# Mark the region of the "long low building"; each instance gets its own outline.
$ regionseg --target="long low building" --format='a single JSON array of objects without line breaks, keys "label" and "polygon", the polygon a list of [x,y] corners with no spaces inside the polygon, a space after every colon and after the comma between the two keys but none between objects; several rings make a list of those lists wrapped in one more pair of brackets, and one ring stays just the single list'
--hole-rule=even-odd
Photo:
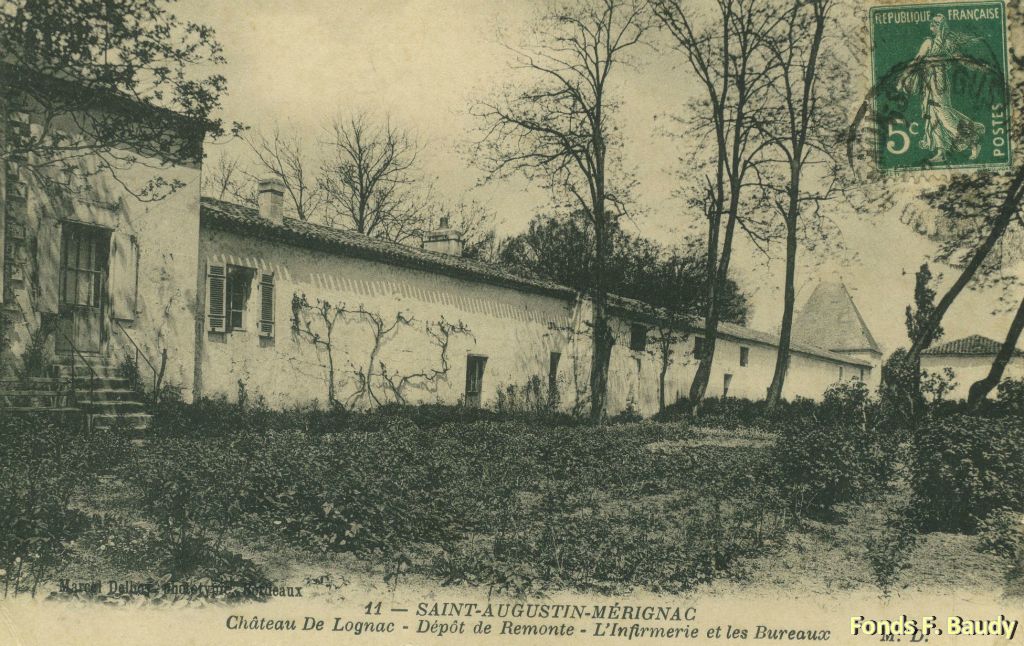
[{"label": "long low building", "polygon": [[[261,182],[257,209],[200,197],[204,125],[158,111],[154,127],[163,144],[138,154],[142,163],[120,172],[116,180],[101,172],[84,172],[88,187],[63,187],[58,169],[28,173],[17,159],[9,159],[0,180],[3,318],[5,331],[3,379],[32,372],[48,361],[57,371],[89,377],[93,411],[123,411],[131,407],[121,364],[136,363],[145,382],[178,388],[186,400],[214,396],[263,398],[271,407],[337,403],[366,408],[392,401],[462,403],[475,407],[552,398],[568,411],[588,409],[591,302],[575,290],[466,259],[457,233],[443,227],[427,236],[420,249],[285,217],[279,182]],[[672,327],[660,313],[627,297],[610,300],[615,342],[610,364],[608,412],[656,413],[662,389],[668,404],[687,394],[704,345],[700,321]],[[830,384],[850,378],[875,383],[881,354],[844,287],[827,284],[814,294],[798,319],[784,396],[818,398]],[[722,323],[707,395],[763,398],[777,357],[775,335]],[[0,99],[0,143],[22,139],[42,127],[37,106],[15,92]],[[150,181],[154,167],[175,191],[163,200],[139,201],[125,187]],[[123,110],[124,97],[108,97],[111,109]],[[74,121],[54,125],[75,136]],[[166,149],[188,153],[165,157]]]},{"label": "long low building", "polygon": [[[280,206],[279,186],[263,183],[259,210],[203,197],[199,231],[200,280],[194,383],[196,394],[233,396],[240,386],[278,407],[332,399],[354,407],[370,407],[386,401],[439,402],[494,406],[501,397],[556,396],[562,408],[582,410],[587,404],[590,360],[590,302],[574,290],[549,282],[527,278],[463,257],[457,233],[444,228],[429,235],[422,250],[286,217]],[[630,409],[649,415],[658,411],[663,369],[666,401],[670,404],[687,394],[704,344],[700,321],[672,328],[655,309],[627,298],[613,297],[610,308],[615,339],[610,366],[608,406],[611,414]],[[776,336],[723,322],[715,354],[708,395],[763,399],[771,378],[777,351]],[[819,398],[829,385],[845,379],[875,380],[881,352],[875,347],[835,351],[797,341],[793,342],[785,397]],[[803,312],[818,308],[823,301],[814,294]],[[846,290],[846,309],[857,311]]]}]

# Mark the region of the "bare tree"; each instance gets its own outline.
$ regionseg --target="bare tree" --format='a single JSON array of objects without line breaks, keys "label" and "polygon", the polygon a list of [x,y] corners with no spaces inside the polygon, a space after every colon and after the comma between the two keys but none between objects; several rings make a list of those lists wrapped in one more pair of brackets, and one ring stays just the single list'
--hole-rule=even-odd
[{"label": "bare tree", "polygon": [[[770,145],[770,152],[781,154],[780,163],[784,169],[782,185],[766,186],[774,194],[772,201],[785,226],[785,266],[783,311],[774,373],[765,398],[770,411],[780,403],[788,368],[796,298],[795,279],[799,233],[805,218],[821,216],[821,205],[837,195],[838,162],[828,140],[828,133],[840,132],[844,114],[836,111],[847,102],[841,99],[843,84],[839,66],[828,66],[822,50],[834,0],[788,0],[788,6],[779,13],[783,19],[779,37],[771,41],[770,50],[777,73],[772,95],[771,117],[764,122],[761,135]],[[816,167],[824,171],[815,175]]]},{"label": "bare tree", "polygon": [[758,114],[764,106],[777,74],[769,47],[782,17],[762,0],[716,0],[710,16],[701,16],[686,0],[650,0],[650,4],[662,27],[671,37],[675,48],[683,53],[701,85],[702,93],[693,106],[692,117],[684,122],[703,139],[711,139],[712,170],[705,178],[695,202],[701,206],[707,221],[706,293],[704,307],[704,349],[689,392],[690,400],[696,403],[703,399],[710,377],[721,313],[723,287],[727,279],[737,224],[746,227],[739,216],[744,190],[765,144],[758,137]]},{"label": "bare tree", "polygon": [[387,118],[376,125],[366,113],[358,113],[349,117],[335,119],[329,130],[325,146],[331,156],[322,165],[319,185],[332,211],[337,213],[341,225],[366,235],[402,243],[423,233],[426,222],[425,209],[430,191],[426,182],[415,172],[421,147],[410,133],[397,127]]},{"label": "bare tree", "polygon": [[208,160],[203,166],[202,172],[201,187],[203,195],[215,198],[219,200],[227,200],[253,207],[257,206],[257,196],[254,185],[250,176],[239,157],[221,154],[214,163]]},{"label": "bare tree", "polygon": [[285,184],[286,208],[301,221],[315,221],[322,216],[325,203],[325,196],[317,177],[317,170],[300,135],[284,132],[280,126],[275,126],[269,137],[257,132],[241,135],[241,139],[246,143],[255,157],[257,170],[249,174],[250,180],[257,181],[269,175],[278,178]]},{"label": "bare tree", "polygon": [[478,158],[494,177],[516,173],[539,181],[584,214],[593,224],[595,260],[591,284],[593,347],[590,372],[591,420],[599,424],[606,415],[608,369],[614,337],[608,323],[606,262],[612,253],[612,228],[624,212],[629,182],[624,179],[616,152],[621,143],[610,119],[617,106],[610,92],[609,80],[614,69],[629,63],[628,53],[640,43],[651,24],[646,4],[640,0],[581,0],[554,7],[543,15],[535,31],[537,46],[530,51],[517,51],[518,69],[531,77],[525,89],[508,89],[496,100],[479,102],[472,110],[484,123],[484,136],[477,148]]}]

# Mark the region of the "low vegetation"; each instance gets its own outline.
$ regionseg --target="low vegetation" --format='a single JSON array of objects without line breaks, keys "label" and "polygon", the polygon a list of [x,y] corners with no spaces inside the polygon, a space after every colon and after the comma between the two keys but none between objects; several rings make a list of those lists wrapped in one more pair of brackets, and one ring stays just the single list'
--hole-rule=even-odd
[{"label": "low vegetation", "polygon": [[[0,424],[4,478],[0,490],[0,579],[6,594],[35,594],[81,558],[99,559],[107,568],[165,581],[200,581],[219,586],[227,598],[258,598],[268,576],[245,546],[247,536],[281,542],[309,555],[346,552],[375,565],[393,585],[404,575],[419,574],[449,585],[477,585],[522,595],[564,589],[614,593],[636,588],[679,592],[721,578],[741,578],[752,559],[769,554],[806,523],[839,523],[851,503],[886,506],[884,526],[863,540],[874,582],[885,592],[896,584],[920,531],[981,532],[983,547],[1005,558],[1021,560],[1019,517],[1024,508],[1023,426],[1009,395],[976,417],[949,410],[927,417],[907,442],[887,425],[886,407],[857,383],[831,387],[821,405],[799,400],[767,417],[757,404],[732,400],[708,402],[699,418],[668,410],[659,420],[625,421],[596,428],[537,406],[509,407],[503,412],[439,406],[391,406],[371,414],[337,410],[272,411],[256,400],[239,405],[211,399],[189,405],[165,396],[156,407],[156,425],[145,444],[132,445],[118,429],[84,433],[70,421],[36,416],[6,416]],[[121,502],[105,507],[97,490],[113,491]],[[907,491],[903,500],[880,501],[895,490]],[[722,435],[755,438],[745,442],[721,442]]]}]

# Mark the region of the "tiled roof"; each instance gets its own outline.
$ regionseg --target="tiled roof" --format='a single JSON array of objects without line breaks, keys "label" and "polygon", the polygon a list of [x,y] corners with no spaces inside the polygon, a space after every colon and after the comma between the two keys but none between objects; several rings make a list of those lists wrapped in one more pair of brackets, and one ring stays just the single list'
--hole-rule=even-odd
[{"label": "tiled roof", "polygon": [[351,231],[304,222],[294,218],[285,218],[280,225],[260,216],[257,209],[202,196],[201,201],[201,221],[203,225],[235,231],[328,251],[343,252],[349,255],[414,268],[443,271],[447,274],[467,277],[501,285],[527,289],[562,297],[575,297],[575,290],[549,281],[525,277],[482,262],[417,248],[371,237]]},{"label": "tiled roof", "polygon": [[[927,355],[961,355],[965,356],[980,355],[993,356],[997,354],[1002,344],[992,339],[979,335],[972,335],[966,337],[947,342],[930,348],[921,353]],[[1014,356],[1024,355],[1021,350],[1015,349]]]},{"label": "tiled roof", "polygon": [[[350,231],[305,222],[286,217],[280,225],[260,216],[257,209],[202,196],[201,201],[201,225],[280,241],[330,252],[340,252],[353,256],[429,271],[440,271],[447,274],[518,289],[529,290],[567,299],[575,299],[579,293],[574,289],[548,281],[522,276],[486,263],[373,238]],[[719,335],[736,339],[775,346],[779,340],[777,336],[729,323],[719,323]],[[871,367],[871,362],[841,355],[806,343],[792,342],[791,351],[849,364]],[[643,302],[610,294],[610,306],[629,313],[658,318],[664,317],[664,312]],[[704,323],[698,318],[692,322],[691,332],[700,333]]]},{"label": "tiled roof", "polygon": [[838,352],[847,351],[869,351],[881,354],[881,350],[843,283],[839,282],[823,282],[818,284],[805,305],[796,315],[793,327],[793,339],[798,342]]},{"label": "tiled roof", "polygon": [[[717,335],[739,341],[744,341],[777,347],[778,343],[778,335],[727,322],[719,322]],[[808,355],[857,366],[872,367],[874,364],[867,360],[830,351],[804,343],[791,341],[790,350],[794,353]],[[615,295],[610,295],[610,305],[625,312],[644,315],[647,319],[661,319],[667,316],[665,312],[643,302]],[[704,321],[701,317],[693,317],[686,326],[689,333],[703,335]]]}]

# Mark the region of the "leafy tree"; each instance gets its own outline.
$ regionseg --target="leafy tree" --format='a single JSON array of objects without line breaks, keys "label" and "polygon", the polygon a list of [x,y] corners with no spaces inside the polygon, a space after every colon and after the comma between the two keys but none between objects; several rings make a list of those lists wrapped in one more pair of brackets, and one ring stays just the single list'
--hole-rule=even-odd
[{"label": "leafy tree", "polygon": [[[941,326],[930,331],[927,324],[935,310],[935,303],[936,291],[931,287],[932,275],[928,263],[923,263],[915,276],[914,305],[908,305],[905,313],[907,334],[912,343],[920,342],[925,350],[943,335],[943,330]],[[924,334],[929,334],[931,338],[922,338]]]},{"label": "leafy tree", "polygon": [[[704,270],[703,242],[695,239],[683,248],[667,248],[645,238],[631,235],[617,227],[613,230],[614,252],[606,263],[608,292],[638,300],[663,309],[671,316],[687,317],[691,321],[704,311],[705,283],[707,276]],[[503,240],[498,255],[498,262],[514,271],[549,280],[584,291],[592,287],[594,258],[593,233],[584,218],[561,218],[539,215],[532,219],[526,232]],[[722,320],[743,324],[747,320],[748,306],[745,296],[734,281],[728,280],[721,296]]]},{"label": "leafy tree", "polygon": [[[5,142],[2,157],[43,178],[74,186],[98,172],[107,172],[122,184],[119,171],[145,160],[158,159],[170,164],[193,162],[201,157],[203,134],[222,134],[223,124],[211,116],[218,108],[227,85],[223,75],[210,73],[211,67],[224,63],[221,48],[211,27],[179,19],[169,11],[172,0],[80,0],[56,3],[49,0],[13,0],[6,2],[0,15],[0,82],[4,87],[9,111],[32,113],[34,126]],[[142,187],[124,187],[141,199],[158,199],[181,185],[155,176]]]}]

